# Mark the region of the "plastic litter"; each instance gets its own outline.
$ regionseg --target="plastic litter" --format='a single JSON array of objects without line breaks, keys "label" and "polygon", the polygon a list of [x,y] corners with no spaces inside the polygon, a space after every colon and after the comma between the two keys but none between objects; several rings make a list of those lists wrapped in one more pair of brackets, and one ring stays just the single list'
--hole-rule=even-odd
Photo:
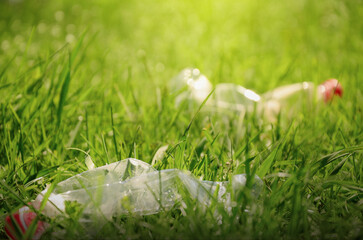
[{"label": "plastic litter", "polygon": [[[190,173],[176,169],[172,169],[157,171],[150,165],[140,160],[128,158],[124,160],[90,170],[74,176],[59,183],[57,185],[51,194],[42,213],[49,217],[54,217],[65,212],[67,201],[76,202],[82,205],[83,210],[80,222],[87,226],[92,226],[92,221],[95,216],[99,219],[111,220],[112,217],[130,213],[144,215],[157,213],[164,210],[170,209],[178,203],[182,203],[183,199],[186,195],[190,197],[203,207],[211,204],[214,199],[224,204],[227,210],[231,208],[232,204],[231,193],[229,189],[235,194],[243,190],[246,183],[246,174],[233,175],[231,183],[227,182],[199,181]],[[24,234],[31,221],[37,216],[26,205],[13,215]],[[257,197],[260,193],[263,187],[263,181],[255,175],[251,192],[252,196]],[[14,227],[9,216],[7,217],[6,232],[10,238],[16,239],[13,233]],[[48,189],[46,189],[31,203],[34,208],[39,209],[42,201]],[[38,227],[33,239],[38,239],[47,227],[45,223],[39,222]]]},{"label": "plastic litter", "polygon": [[[263,113],[270,118],[279,113],[284,103],[289,102],[296,96],[300,94],[307,95],[311,101],[314,97],[318,100],[322,100],[327,103],[333,99],[334,95],[342,97],[343,91],[341,84],[335,79],[330,79],[317,86],[310,82],[297,83],[280,87],[260,95],[253,91],[236,84],[230,83],[222,83],[216,85],[213,93],[206,103],[206,109],[213,110],[224,110],[241,112],[252,111],[256,104],[258,112]],[[186,68],[170,81],[170,86],[173,92],[178,92],[182,91],[175,99],[177,107],[183,102],[187,100],[191,104],[201,104],[213,89],[213,86],[205,75],[201,74],[199,70],[195,68]]]}]

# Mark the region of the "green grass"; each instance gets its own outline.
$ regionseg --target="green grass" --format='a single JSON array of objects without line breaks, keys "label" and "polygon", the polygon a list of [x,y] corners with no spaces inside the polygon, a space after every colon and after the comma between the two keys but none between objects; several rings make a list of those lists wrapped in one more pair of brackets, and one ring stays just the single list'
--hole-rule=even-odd
[{"label": "green grass", "polygon": [[[87,170],[84,151],[90,154],[97,167],[129,157],[134,157],[150,163],[159,147],[169,145],[168,154],[155,166],[159,169],[177,168],[189,170],[199,178],[207,180],[227,180],[231,174],[257,172],[264,181],[265,189],[257,202],[245,195],[239,198],[231,216],[227,214],[222,215],[222,224],[218,224],[211,210],[206,213],[195,211],[190,201],[184,213],[177,209],[150,216],[123,216],[115,220],[95,236],[117,238],[183,239],[188,238],[276,238],[357,239],[362,236],[363,220],[363,157],[362,79],[363,45],[363,2],[359,0],[234,1],[163,1],[159,0],[131,1],[39,1],[0,2],[0,219],[13,210],[32,200],[46,185]],[[325,106],[317,106],[313,109],[297,108],[292,118],[282,115],[279,122],[271,123],[251,113],[240,121],[237,117],[226,118],[220,114],[196,113],[198,109],[176,108],[168,81],[185,67],[197,67],[215,84],[223,82],[237,83],[261,93],[281,85],[309,80],[317,84],[328,78],[340,79],[345,91],[343,98]],[[77,207],[61,223],[47,218],[53,228],[65,228],[69,238],[76,238],[82,231],[77,228]],[[0,238],[5,238],[2,220],[0,222]],[[251,212],[244,212],[247,205]]]}]

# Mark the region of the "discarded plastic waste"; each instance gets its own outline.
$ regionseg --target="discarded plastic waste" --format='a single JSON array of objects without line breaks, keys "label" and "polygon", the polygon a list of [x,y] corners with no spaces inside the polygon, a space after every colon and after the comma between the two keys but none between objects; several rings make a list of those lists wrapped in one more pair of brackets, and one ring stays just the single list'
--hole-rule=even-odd
[{"label": "discarded plastic waste", "polygon": [[[225,83],[217,84],[213,93],[206,103],[206,108],[211,109],[231,110],[240,112],[251,111],[254,109],[254,105],[257,104],[257,110],[271,116],[279,112],[283,103],[291,100],[291,97],[301,94],[306,94],[310,96],[310,98],[314,98],[314,94],[317,99],[321,99],[326,103],[332,100],[335,95],[342,96],[343,92],[341,84],[335,79],[329,79],[317,87],[311,82],[305,82],[288,85],[280,87],[260,95],[249,89],[247,89],[239,85],[231,83]],[[173,91],[177,92],[183,89],[187,90],[180,93],[176,98],[176,105],[180,105],[184,100],[191,100],[200,105],[212,90],[213,86],[209,81],[198,69],[192,68],[186,68],[180,72],[177,76],[172,79],[170,85]]]},{"label": "discarded plastic waste", "polygon": [[[216,200],[223,203],[227,209],[231,207],[232,202],[231,198],[231,194],[228,190],[229,182],[198,181],[192,174],[176,169],[172,169],[157,171],[148,164],[139,160],[130,158],[121,161],[87,171],[67,179],[59,183],[55,188],[49,197],[45,207],[41,213],[49,217],[55,217],[66,210],[67,201],[73,201],[81,204],[83,210],[80,222],[88,226],[92,225],[92,220],[95,216],[99,219],[105,219],[110,220],[115,216],[131,213],[144,215],[157,213],[163,210],[172,208],[177,202],[181,203],[186,195],[194,199],[202,206],[206,206],[212,203],[215,195]],[[24,234],[32,220],[37,216],[28,207],[24,207],[12,215]],[[246,174],[239,174],[232,177],[230,186],[233,192],[236,194],[243,189],[246,183]],[[253,196],[257,197],[262,189],[263,183],[259,177],[255,175],[251,192]],[[12,222],[10,217],[7,217],[6,232],[10,238],[16,239]],[[44,196],[49,189],[45,189],[31,204],[35,209],[39,209]],[[42,222],[38,222],[38,227],[33,239],[38,239],[46,228],[46,224]]]}]

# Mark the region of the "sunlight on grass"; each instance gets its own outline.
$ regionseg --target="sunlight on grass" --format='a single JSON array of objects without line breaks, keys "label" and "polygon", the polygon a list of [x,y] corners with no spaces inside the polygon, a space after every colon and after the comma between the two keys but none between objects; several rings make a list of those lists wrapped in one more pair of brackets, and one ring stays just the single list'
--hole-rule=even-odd
[{"label": "sunlight on grass", "polygon": [[[47,1],[0,1],[0,219],[31,200],[49,184],[61,181],[86,170],[88,166],[97,167],[131,157],[151,163],[154,157],[157,170],[177,167],[190,171],[201,180],[226,181],[234,174],[245,173],[250,177],[256,173],[264,180],[265,188],[257,202],[250,197],[251,182],[247,180],[246,192],[239,196],[230,214],[215,215],[214,210],[222,207],[217,205],[205,212],[195,209],[192,198],[185,202],[186,206],[144,217],[129,215],[116,217],[94,237],[109,236],[113,238],[234,238],[279,238],[356,239],[362,235],[362,158],[362,115],[363,89],[361,68],[363,40],[363,5],[360,0],[237,1],[233,0],[171,1],[154,0],[138,1]],[[329,78],[338,78],[344,89],[343,97],[325,105],[321,103],[307,104],[297,97],[289,102],[273,122],[259,117],[255,110],[243,115],[230,112],[208,112],[203,104],[200,111],[184,102],[176,106],[175,101],[178,93],[171,90],[170,80],[184,68],[197,68],[215,85],[222,83],[239,84],[260,94],[286,84],[309,82],[318,84]],[[53,230],[63,229],[69,238],[77,238],[84,231],[78,222],[81,209],[76,203],[71,203],[68,213],[56,219],[39,218],[50,223]],[[4,223],[0,220],[0,238],[5,238]],[[249,91],[248,96],[256,100],[258,96]]]}]

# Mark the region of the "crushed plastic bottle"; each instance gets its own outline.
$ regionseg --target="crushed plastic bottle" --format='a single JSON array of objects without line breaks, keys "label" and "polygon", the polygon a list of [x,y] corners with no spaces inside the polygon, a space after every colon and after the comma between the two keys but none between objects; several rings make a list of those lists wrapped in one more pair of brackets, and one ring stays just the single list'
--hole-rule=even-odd
[{"label": "crushed plastic bottle", "polygon": [[[342,97],[343,91],[341,84],[335,79],[329,79],[317,87],[311,82],[305,82],[288,85],[280,87],[260,95],[253,91],[236,84],[230,83],[225,83],[217,84],[213,93],[206,103],[206,109],[213,110],[222,110],[242,112],[252,111],[256,104],[258,112],[263,113],[269,118],[271,118],[278,113],[286,102],[291,102],[291,99],[299,94],[308,95],[308,99],[313,99],[314,97],[327,103],[333,99],[334,95]],[[183,101],[187,101],[198,104],[202,103],[214,88],[205,75],[201,74],[199,70],[194,68],[186,68],[180,72],[177,76],[172,79],[170,84],[171,90],[177,92],[182,91],[182,89],[187,90],[180,93],[176,98],[176,106],[180,105]]]},{"label": "crushed plastic bottle", "polygon": [[[222,202],[228,210],[232,205],[231,194],[228,190],[229,182],[198,181],[191,173],[176,169],[172,169],[157,171],[148,164],[139,160],[130,158],[121,161],[87,171],[67,179],[59,183],[55,188],[49,197],[45,207],[42,212],[45,216],[54,217],[66,211],[66,205],[68,201],[80,203],[83,209],[82,215],[79,221],[86,226],[92,226],[92,220],[95,216],[99,219],[105,218],[110,221],[113,217],[131,213],[143,215],[154,214],[167,209],[171,209],[175,204],[183,202],[183,196],[188,196],[195,200],[202,206],[207,206],[211,204],[215,195],[217,201]],[[36,215],[27,206],[22,208],[17,212],[13,216],[23,233],[24,233]],[[239,174],[232,177],[230,186],[234,194],[242,191],[246,183],[246,174]],[[257,176],[255,176],[251,192],[252,196],[258,197],[263,187],[263,181]],[[14,227],[10,217],[7,217],[6,231],[9,237],[13,239],[17,239],[14,232]],[[31,204],[35,209],[39,209],[44,197],[48,189],[44,189]],[[38,222],[38,227],[32,239],[38,239],[45,230],[47,226],[44,222]]]}]

